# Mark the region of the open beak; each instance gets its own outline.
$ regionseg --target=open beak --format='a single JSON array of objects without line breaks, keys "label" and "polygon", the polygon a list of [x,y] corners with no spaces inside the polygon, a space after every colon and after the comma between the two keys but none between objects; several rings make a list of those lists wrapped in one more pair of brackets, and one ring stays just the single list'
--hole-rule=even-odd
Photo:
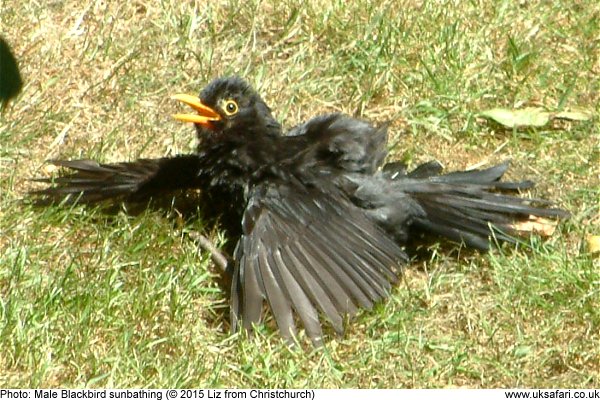
[{"label": "open beak", "polygon": [[198,97],[185,94],[177,94],[170,97],[173,99],[182,102],[190,106],[199,113],[197,114],[176,114],[172,116],[178,120],[184,122],[190,122],[202,125],[210,129],[213,129],[213,122],[220,121],[221,117],[215,110],[202,103]]}]

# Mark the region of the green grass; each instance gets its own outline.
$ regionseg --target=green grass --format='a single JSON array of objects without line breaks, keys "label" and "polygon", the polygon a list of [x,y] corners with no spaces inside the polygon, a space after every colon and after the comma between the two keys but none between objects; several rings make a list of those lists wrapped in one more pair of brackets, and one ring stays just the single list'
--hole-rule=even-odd
[{"label": "green grass", "polygon": [[[63,0],[47,4],[31,1],[1,3],[0,27],[18,56],[27,87],[0,121],[0,386],[240,387],[599,387],[600,380],[600,264],[584,245],[587,235],[599,235],[600,161],[600,47],[600,8],[596,1],[515,2],[301,1],[199,2],[108,2]],[[196,92],[215,76],[241,74],[257,87],[287,127],[323,112],[342,111],[376,122],[391,121],[390,157],[414,164],[436,158],[452,169],[513,159],[510,177],[527,177],[540,182],[533,195],[552,199],[574,214],[550,239],[531,238],[515,249],[507,245],[486,255],[465,251],[457,246],[434,245],[413,261],[391,298],[350,322],[343,338],[330,337],[324,350],[313,350],[303,338],[302,349],[290,350],[282,343],[270,320],[254,338],[227,333],[227,299],[207,254],[198,251],[188,233],[207,229],[200,220],[182,221],[175,215],[150,210],[134,217],[121,212],[111,216],[95,208],[61,206],[40,210],[21,200],[36,186],[29,178],[48,175],[44,159],[82,157],[113,161],[191,152],[194,147],[193,131],[169,118],[179,108],[167,97],[177,92]],[[580,123],[559,122],[542,129],[503,130],[476,117],[478,112],[490,107],[544,106],[552,109],[589,108],[596,119]],[[216,241],[220,233],[208,230]]]}]

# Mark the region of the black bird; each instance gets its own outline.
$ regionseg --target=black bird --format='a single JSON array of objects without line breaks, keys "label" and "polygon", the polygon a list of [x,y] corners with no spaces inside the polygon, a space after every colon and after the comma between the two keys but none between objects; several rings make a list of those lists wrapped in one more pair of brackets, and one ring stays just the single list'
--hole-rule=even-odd
[{"label": "black bird", "polygon": [[16,59],[5,39],[0,36],[0,111],[4,109],[9,100],[17,96],[20,91],[21,91],[23,84]]},{"label": "black bird", "polygon": [[508,163],[483,170],[456,172],[443,175],[438,162],[425,163],[409,173],[400,163],[383,164],[386,154],[387,126],[375,127],[339,113],[316,117],[285,134],[266,104],[250,86],[238,77],[213,80],[197,97],[186,95],[173,96],[196,110],[198,114],[177,114],[174,118],[195,124],[199,142],[197,154],[116,164],[100,164],[90,160],[58,161],[53,163],[74,170],[73,174],[50,180],[55,185],[35,193],[56,201],[70,194],[80,202],[121,199],[128,200],[145,200],[164,191],[199,187],[209,202],[231,222],[227,230],[239,237],[233,256],[231,298],[231,327],[234,332],[241,325],[248,329],[260,321],[265,299],[271,309],[283,337],[290,339],[296,334],[294,310],[314,344],[321,344],[322,332],[319,314],[325,315],[337,333],[343,333],[343,315],[354,315],[360,307],[369,308],[377,301],[387,296],[408,258],[401,247],[414,230],[434,233],[479,249],[488,249],[490,237],[512,242],[524,222],[539,218],[562,218],[568,215],[565,211],[547,207],[547,201],[521,198],[500,192],[529,188],[532,182],[500,182]]}]

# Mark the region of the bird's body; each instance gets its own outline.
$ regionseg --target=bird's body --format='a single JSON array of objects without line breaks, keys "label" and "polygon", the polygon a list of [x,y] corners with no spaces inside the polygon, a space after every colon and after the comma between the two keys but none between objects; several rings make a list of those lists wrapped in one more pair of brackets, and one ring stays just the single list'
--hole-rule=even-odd
[{"label": "bird's body", "polygon": [[56,185],[37,193],[56,199],[72,194],[79,194],[79,201],[90,202],[109,199],[147,199],[164,190],[199,188],[209,201],[221,202],[221,209],[237,226],[230,229],[240,235],[233,257],[231,300],[232,329],[236,330],[240,324],[247,328],[260,321],[264,299],[269,304],[282,335],[290,339],[295,333],[294,312],[298,315],[309,337],[320,344],[322,333],[319,315],[324,315],[338,332],[343,331],[343,315],[353,315],[360,307],[367,308],[386,296],[407,258],[401,247],[414,229],[441,235],[477,248],[487,249],[493,226],[499,239],[510,240],[517,229],[514,224],[532,217],[565,217],[566,212],[556,209],[535,207],[526,199],[496,192],[531,187],[529,182],[499,182],[508,165],[504,164],[485,170],[442,174],[438,164],[428,162],[408,174],[402,164],[385,165],[387,130],[340,114],[332,114],[315,118],[285,134],[262,99],[243,81],[229,78],[215,80],[196,99],[189,96],[176,97],[197,110],[199,115],[177,115],[178,119],[195,123],[200,144],[195,155],[104,165],[85,160],[56,162],[62,166],[75,170],[74,174],[55,180]]}]

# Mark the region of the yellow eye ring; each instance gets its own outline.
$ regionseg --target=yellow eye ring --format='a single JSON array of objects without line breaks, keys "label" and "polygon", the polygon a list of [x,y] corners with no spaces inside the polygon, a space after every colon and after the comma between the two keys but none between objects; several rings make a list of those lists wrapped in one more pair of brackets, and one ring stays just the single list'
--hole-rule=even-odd
[{"label": "yellow eye ring", "polygon": [[223,107],[224,112],[228,115],[230,116],[236,114],[238,111],[238,105],[235,101],[230,99],[225,101]]}]

